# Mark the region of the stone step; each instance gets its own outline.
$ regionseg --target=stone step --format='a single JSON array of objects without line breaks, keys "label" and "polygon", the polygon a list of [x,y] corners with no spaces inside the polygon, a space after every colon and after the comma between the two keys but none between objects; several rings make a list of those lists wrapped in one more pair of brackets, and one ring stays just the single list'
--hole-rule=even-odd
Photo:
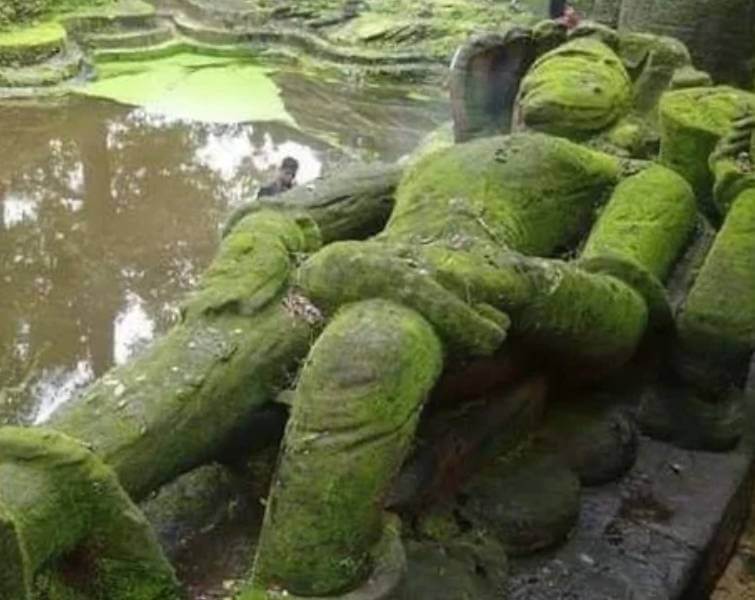
[{"label": "stone step", "polygon": [[277,45],[298,50],[331,62],[369,67],[396,65],[423,65],[428,66],[440,64],[436,59],[417,53],[389,53],[359,50],[352,48],[342,48],[334,45],[319,36],[296,29],[267,27],[263,28],[250,27],[231,31],[199,24],[189,18],[177,16],[174,20],[178,31],[188,38],[202,43],[227,45],[236,44],[249,44],[263,49],[272,45]]},{"label": "stone step", "polygon": [[133,48],[124,47],[118,48],[105,48],[93,50],[92,57],[97,61],[136,61],[158,59],[172,56],[181,52],[189,50],[183,41],[176,39],[172,39],[165,42],[148,46]]},{"label": "stone step", "polygon": [[118,31],[138,29],[153,29],[157,27],[159,21],[155,7],[141,0],[121,0],[110,7],[88,12],[81,12],[66,16],[60,20],[69,33],[81,36],[91,32],[99,32]]},{"label": "stone step", "polygon": [[227,0],[216,2],[205,0],[179,0],[180,10],[188,17],[206,23],[217,25],[224,25],[233,27],[259,25],[267,22],[273,17],[274,9],[261,9],[257,7],[250,7],[242,1],[234,0]]},{"label": "stone step", "polygon": [[161,26],[149,29],[139,29],[131,31],[115,32],[90,33],[83,36],[82,43],[86,46],[93,49],[107,49],[140,48],[155,46],[165,43],[173,39],[174,35],[173,29],[167,25],[161,25]]},{"label": "stone step", "polygon": [[93,58],[97,61],[119,61],[123,62],[160,59],[182,53],[197,53],[212,56],[222,56],[233,57],[252,56],[256,54],[251,48],[245,46],[209,44],[205,44],[179,37],[160,44],[139,48],[114,48],[98,49],[93,52]]},{"label": "stone step", "polygon": [[0,67],[0,97],[17,95],[20,90],[26,90],[44,88],[51,88],[73,79],[82,73],[85,63],[84,55],[79,48],[74,45],[67,45],[61,52],[49,59],[39,64],[21,67]]},{"label": "stone step", "polygon": [[54,22],[48,22],[0,34],[0,67],[17,67],[42,63],[62,51],[67,41],[67,34],[64,28]]}]

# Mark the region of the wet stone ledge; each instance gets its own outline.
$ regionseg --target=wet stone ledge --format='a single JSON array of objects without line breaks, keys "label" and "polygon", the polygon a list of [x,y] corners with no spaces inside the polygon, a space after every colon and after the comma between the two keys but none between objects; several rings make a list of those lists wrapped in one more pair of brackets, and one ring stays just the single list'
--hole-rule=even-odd
[{"label": "wet stone ledge", "polygon": [[729,559],[749,512],[753,484],[750,454],[744,451],[721,454],[688,451],[643,437],[636,465],[626,477],[616,483],[583,491],[581,512],[578,526],[567,543],[553,551],[530,558],[513,560],[508,584],[509,600],[703,600],[708,596]]}]

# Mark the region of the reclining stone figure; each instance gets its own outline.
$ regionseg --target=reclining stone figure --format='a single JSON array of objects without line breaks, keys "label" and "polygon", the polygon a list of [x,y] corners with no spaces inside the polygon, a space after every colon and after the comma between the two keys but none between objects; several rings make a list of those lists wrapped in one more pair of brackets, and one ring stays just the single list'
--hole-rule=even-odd
[{"label": "reclining stone figure", "polygon": [[[714,151],[747,94],[709,89],[709,96],[733,95],[717,124],[691,157],[674,148],[677,137],[709,132],[697,122],[662,131],[662,163],[639,163],[556,135],[584,140],[613,126],[631,110],[633,82],[611,47],[599,39],[578,37],[538,58],[522,84],[518,107],[526,131],[481,138],[428,155],[402,173],[390,167],[291,193],[320,198],[308,204],[280,200],[278,210],[263,208],[238,219],[196,291],[183,305],[182,322],[136,361],[113,370],[47,423],[50,430],[0,429],[0,552],[14,557],[14,567],[0,566],[0,597],[27,599],[44,592],[50,598],[166,599],[180,597],[174,575],[128,496],[137,501],[162,484],[240,444],[254,448],[249,432],[257,415],[283,390],[293,388],[290,412],[245,599],[288,597],[391,598],[403,562],[396,522],[385,514],[385,500],[411,448],[424,403],[446,367],[480,359],[498,360],[511,347],[537,359],[533,366],[555,385],[594,382],[626,365],[648,337],[674,337],[677,324],[686,365],[738,367],[753,350],[754,307],[732,312],[725,296],[753,293],[752,121],[739,121],[736,132]],[[700,160],[725,219],[677,322],[664,287],[695,235],[701,219],[696,201],[705,186]],[[601,101],[574,120],[560,110],[570,98],[589,103],[569,72],[563,86],[550,86],[551,61],[593,65],[604,88],[591,90]],[[659,109],[662,123],[691,113],[672,109],[691,93],[684,89]],[[711,395],[722,394],[721,385],[692,379]],[[140,533],[126,543],[121,535],[128,522]],[[713,339],[716,350],[696,356]],[[368,596],[350,595],[367,586]]]}]

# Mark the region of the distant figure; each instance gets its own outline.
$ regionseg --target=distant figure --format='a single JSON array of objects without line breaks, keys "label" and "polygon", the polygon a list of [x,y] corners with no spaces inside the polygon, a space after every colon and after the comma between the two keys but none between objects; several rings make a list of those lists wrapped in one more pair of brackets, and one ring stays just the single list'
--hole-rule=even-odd
[{"label": "distant figure", "polygon": [[577,12],[568,0],[550,0],[549,14],[550,18],[555,20],[562,24],[568,29],[574,29],[579,23],[580,19]]},{"label": "distant figure", "polygon": [[257,197],[269,197],[278,195],[293,188],[295,184],[295,180],[299,169],[299,164],[297,160],[291,157],[286,157],[282,162],[275,181],[260,188]]}]

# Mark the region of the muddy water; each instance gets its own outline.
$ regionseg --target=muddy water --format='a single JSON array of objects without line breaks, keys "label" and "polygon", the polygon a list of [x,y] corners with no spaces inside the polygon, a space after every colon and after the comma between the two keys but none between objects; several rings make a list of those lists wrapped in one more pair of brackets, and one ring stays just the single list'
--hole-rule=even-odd
[{"label": "muddy water", "polygon": [[175,319],[177,299],[193,286],[217,247],[219,226],[230,209],[250,198],[258,184],[272,177],[275,166],[287,154],[301,162],[301,184],[356,158],[394,160],[410,151],[424,134],[447,118],[448,108],[442,98],[422,99],[399,88],[352,88],[344,83],[322,83],[291,72],[275,75],[286,105],[299,127],[268,123],[218,124],[182,121],[97,99],[72,98],[42,105],[0,105],[0,423],[41,423],[92,379],[138,352]]}]

